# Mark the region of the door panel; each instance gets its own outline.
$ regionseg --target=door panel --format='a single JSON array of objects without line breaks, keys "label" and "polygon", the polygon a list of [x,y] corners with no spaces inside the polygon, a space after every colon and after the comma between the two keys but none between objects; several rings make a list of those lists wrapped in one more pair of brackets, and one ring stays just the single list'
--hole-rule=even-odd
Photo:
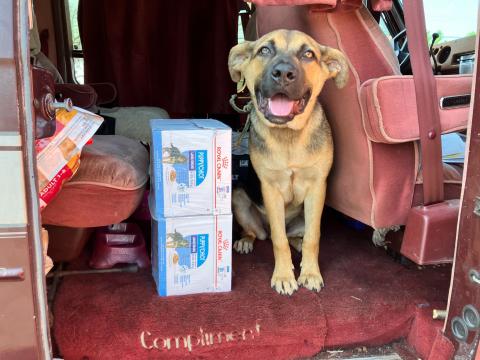
[{"label": "door panel", "polygon": [[[455,258],[446,326],[446,332],[456,343],[458,356],[463,356],[462,359],[471,359],[475,357],[475,350],[478,344],[480,321],[480,269],[480,210],[480,198],[476,198],[480,196],[480,66],[475,65],[474,81],[469,132],[467,139],[467,150],[465,163],[464,182],[462,193],[461,205]],[[476,37],[477,59],[478,55],[479,37]]]},{"label": "door panel", "polygon": [[49,359],[50,355],[45,300],[45,286],[43,272],[43,265],[35,171],[35,158],[33,150],[34,134],[33,129],[32,102],[29,63],[28,23],[28,0],[0,0],[0,236],[0,359]]},{"label": "door panel", "polygon": [[0,205],[0,218],[3,225],[10,225],[17,226],[20,224],[24,227],[27,222],[26,207],[26,203],[18,200],[19,193],[24,197],[25,185],[23,179],[23,163],[22,154],[20,146],[3,145],[6,139],[0,137],[0,145],[3,151],[0,152],[0,169],[9,169],[9,171],[2,171],[2,175],[0,177],[0,189],[4,189],[6,190],[4,194],[2,194],[2,201]]}]

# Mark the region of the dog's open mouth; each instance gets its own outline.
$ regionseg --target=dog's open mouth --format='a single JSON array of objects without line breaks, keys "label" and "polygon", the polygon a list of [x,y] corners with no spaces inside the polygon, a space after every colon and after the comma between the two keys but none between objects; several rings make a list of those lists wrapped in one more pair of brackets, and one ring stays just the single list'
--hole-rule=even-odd
[{"label": "dog's open mouth", "polygon": [[257,101],[259,109],[267,119],[273,123],[280,124],[284,124],[293,119],[297,115],[303,113],[304,110],[310,99],[311,91],[309,90],[299,99],[291,99],[286,95],[282,93],[277,93],[270,97],[264,97],[259,91],[257,94]]}]

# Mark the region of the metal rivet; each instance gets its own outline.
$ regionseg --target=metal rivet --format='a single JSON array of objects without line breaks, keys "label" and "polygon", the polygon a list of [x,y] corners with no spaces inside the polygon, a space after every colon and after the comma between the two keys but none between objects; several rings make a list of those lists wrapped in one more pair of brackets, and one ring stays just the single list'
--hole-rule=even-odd
[{"label": "metal rivet", "polygon": [[436,131],[434,130],[430,130],[428,133],[428,138],[431,139],[435,139],[436,137]]},{"label": "metal rivet", "polygon": [[463,319],[459,317],[454,317],[452,320],[451,326],[452,332],[455,337],[458,341],[464,342],[467,340],[469,331],[467,326]]},{"label": "metal rivet", "polygon": [[478,311],[473,305],[469,304],[464,307],[462,312],[462,316],[465,323],[470,330],[474,330],[478,328],[480,325],[480,315]]}]

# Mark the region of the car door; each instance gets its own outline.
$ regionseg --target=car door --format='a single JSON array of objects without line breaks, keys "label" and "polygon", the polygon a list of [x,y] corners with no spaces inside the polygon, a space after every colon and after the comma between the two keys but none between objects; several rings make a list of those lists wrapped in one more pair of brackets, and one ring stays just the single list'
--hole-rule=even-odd
[{"label": "car door", "polygon": [[30,71],[28,30],[31,19],[31,3],[26,0],[0,0],[0,359],[50,359],[50,354],[43,263],[35,169],[33,112],[33,101]]},{"label": "car door", "polygon": [[[472,100],[470,116],[469,133],[467,140],[467,150],[459,221],[457,239],[455,260],[453,269],[447,321],[445,328],[446,333],[455,340],[456,350],[456,359],[473,359],[479,343],[480,319],[480,191],[480,68],[477,63],[473,76],[474,84],[472,94]],[[478,60],[479,38],[477,29],[476,46],[476,58]],[[476,358],[480,360],[480,353]]]}]

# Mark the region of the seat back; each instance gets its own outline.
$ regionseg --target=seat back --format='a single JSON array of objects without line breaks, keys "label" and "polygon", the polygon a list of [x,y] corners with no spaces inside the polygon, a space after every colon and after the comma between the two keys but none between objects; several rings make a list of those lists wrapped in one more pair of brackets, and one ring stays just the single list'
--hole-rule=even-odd
[{"label": "seat back", "polygon": [[[349,83],[341,90],[337,89],[332,82],[327,82],[320,96],[320,100],[324,108],[331,126],[335,145],[335,161],[329,180],[327,204],[345,214],[372,226],[379,227],[402,223],[410,206],[415,182],[415,169],[416,157],[413,143],[393,145],[373,143],[367,138],[364,128],[364,117],[360,96],[361,85],[371,79],[389,75],[400,75],[399,65],[388,40],[366,8],[362,6],[329,12],[317,11],[316,6],[284,6],[268,7],[258,6],[257,11],[257,27],[259,36],[279,28],[295,29],[306,32],[322,44],[339,49],[346,55],[350,68]],[[382,167],[388,169],[388,176],[376,176]],[[400,205],[405,209],[399,216],[391,216]],[[395,195],[389,201],[382,201],[379,208],[379,195],[382,199],[390,197],[393,191]],[[387,215],[387,219],[383,219],[382,213]]]},{"label": "seat back", "polygon": [[[334,163],[329,179],[326,202],[330,206],[349,216],[375,228],[382,228],[405,224],[415,196],[416,182],[419,173],[418,120],[412,76],[401,76],[398,62],[390,42],[368,10],[357,0],[338,0],[335,8],[326,9],[325,5],[281,6],[257,6],[257,32],[259,36],[280,28],[303,31],[324,45],[339,49],[346,55],[350,70],[349,81],[343,89],[337,89],[332,81],[326,83],[319,97],[332,129],[335,148]],[[437,94],[439,99],[444,96],[470,93],[471,77],[452,76],[448,77],[437,77]],[[466,127],[468,115],[468,107],[457,109],[441,110],[442,132],[456,131]],[[381,11],[389,2],[376,1]],[[452,198],[447,191],[446,198]]]}]

